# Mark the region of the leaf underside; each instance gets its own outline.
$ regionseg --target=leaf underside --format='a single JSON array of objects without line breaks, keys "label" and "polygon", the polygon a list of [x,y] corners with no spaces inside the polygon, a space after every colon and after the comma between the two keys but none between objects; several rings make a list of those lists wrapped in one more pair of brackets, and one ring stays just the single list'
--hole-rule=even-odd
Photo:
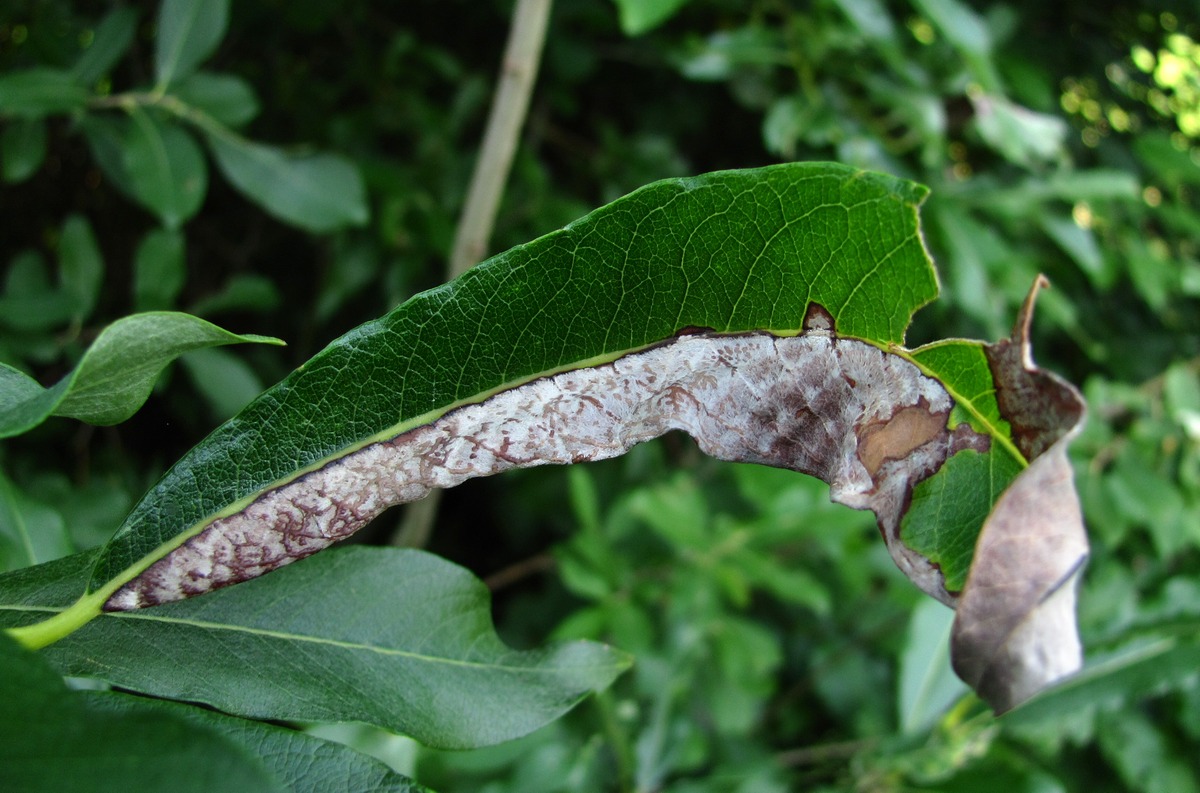
[{"label": "leaf underside", "polygon": [[[1087,548],[1068,508],[1053,564],[1028,565],[1043,553],[1037,534],[1018,530],[1029,516],[993,508],[1017,485],[1041,495],[1062,472],[1028,462],[1056,458],[1083,413],[1077,393],[1031,366],[1026,339],[1031,300],[1014,339],[993,345],[948,343],[910,352],[900,346],[913,312],[936,295],[936,278],[920,238],[916,210],[926,190],[910,183],[833,164],[794,164],[655,183],[563,229],[508,252],[339,339],[204,440],[150,490],[98,558],[87,590],[109,609],[128,609],[178,598],[267,572],[351,532],[380,510],[465,478],[518,465],[595,459],[676,426],[694,433],[703,448],[728,459],[759,461],[812,473],[831,482],[834,499],[876,512],[893,557],[920,587],[947,602],[988,603],[992,610],[954,634],[958,670],[1001,711],[1074,667],[1073,581]],[[1008,548],[990,565],[1003,572],[997,584],[980,570],[980,548]],[[1004,595],[1023,574],[1036,580],[1016,599]],[[968,503],[956,498],[964,486],[986,493]],[[1041,672],[1027,658],[1055,657]],[[1041,614],[1049,614],[1056,630],[1037,628]],[[743,439],[730,446],[713,440],[725,434]],[[744,341],[771,349],[745,354]],[[1061,646],[1053,645],[1071,611]],[[1060,487],[1052,499],[1074,497]],[[1004,671],[1021,667],[1015,683]]]}]

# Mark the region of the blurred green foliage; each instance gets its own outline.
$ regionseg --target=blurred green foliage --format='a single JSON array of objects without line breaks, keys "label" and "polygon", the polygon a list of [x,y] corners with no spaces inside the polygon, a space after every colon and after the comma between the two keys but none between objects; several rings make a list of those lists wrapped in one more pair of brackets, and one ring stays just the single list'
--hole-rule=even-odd
[{"label": "blurred green foliage", "polygon": [[[945,609],[925,603],[891,565],[869,517],[829,505],[823,485],[788,473],[715,463],[675,437],[590,468],[522,472],[449,492],[432,548],[484,575],[496,591],[496,624],[513,644],[534,645],[549,636],[600,638],[636,655],[638,665],[609,692],[519,743],[466,753],[438,753],[375,734],[315,730],[381,755],[433,789],[550,791],[1019,790],[1199,790],[1200,692],[1194,659],[1200,612],[1200,21],[1191,2],[1047,3],[1030,0],[700,0],[646,4],[579,0],[557,4],[529,119],[493,240],[496,251],[546,232],[627,191],[662,177],[785,160],[833,159],[918,180],[934,188],[923,212],[925,236],[943,275],[944,298],[920,314],[908,340],[1003,336],[1036,272],[1049,274],[1034,337],[1040,362],[1084,385],[1092,416],[1072,452],[1094,549],[1079,614],[1093,676],[1081,696],[998,722],[947,673]],[[68,373],[103,326],[135,310],[180,309],[290,344],[189,353],[141,413],[120,427],[95,429],[57,418],[0,447],[0,543],[18,520],[41,542],[33,558],[48,559],[100,544],[150,482],[209,429],[338,334],[441,279],[503,45],[510,3],[239,2],[208,19],[209,43],[165,57],[154,9],[116,4],[0,0],[0,360],[46,384]],[[386,543],[396,522],[389,516],[367,540]]]}]

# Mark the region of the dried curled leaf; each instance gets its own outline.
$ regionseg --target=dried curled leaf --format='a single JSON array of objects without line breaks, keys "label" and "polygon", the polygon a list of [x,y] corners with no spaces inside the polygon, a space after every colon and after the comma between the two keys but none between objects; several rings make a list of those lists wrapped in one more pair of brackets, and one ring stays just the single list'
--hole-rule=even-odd
[{"label": "dried curled leaf", "polygon": [[1057,680],[1079,670],[1082,664],[1082,652],[1075,621],[1076,586],[1088,554],[1088,545],[1066,448],[1084,421],[1085,405],[1077,390],[1054,375],[1034,366],[1028,332],[1035,296],[1045,279],[1038,279],[1024,305],[1011,338],[986,347],[1001,411],[1011,425],[1013,438],[1031,463],[1002,495],[982,528],[967,582],[957,606],[951,648],[954,670],[999,713],[1005,712]]}]

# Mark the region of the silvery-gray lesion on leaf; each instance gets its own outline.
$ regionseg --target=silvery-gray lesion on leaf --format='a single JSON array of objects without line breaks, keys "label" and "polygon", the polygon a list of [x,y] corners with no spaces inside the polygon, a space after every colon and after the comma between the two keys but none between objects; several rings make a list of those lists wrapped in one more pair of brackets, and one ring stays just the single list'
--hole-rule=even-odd
[{"label": "silvery-gray lesion on leaf", "polygon": [[431,423],[358,450],[292,482],[262,494],[241,512],[215,521],[119,589],[106,603],[107,610],[128,610],[176,600],[249,579],[309,555],[357,531],[386,508],[418,499],[431,490],[517,467],[580,462],[618,456],[636,444],[679,429],[693,436],[702,450],[716,458],[790,468],[828,481],[833,501],[874,512],[890,552],[901,569],[925,591],[944,602],[953,603],[937,567],[899,541],[899,525],[915,485],[938,470],[949,456],[964,449],[987,451],[991,439],[963,424],[947,428],[953,401],[943,385],[904,358],[859,340],[837,337],[829,312],[813,303],[801,335],[687,333],[603,365],[543,377],[450,412]]}]

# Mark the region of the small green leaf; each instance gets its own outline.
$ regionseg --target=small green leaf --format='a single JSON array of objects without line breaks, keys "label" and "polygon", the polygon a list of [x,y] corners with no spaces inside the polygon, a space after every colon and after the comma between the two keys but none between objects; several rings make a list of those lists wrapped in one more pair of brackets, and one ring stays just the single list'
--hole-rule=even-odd
[{"label": "small green leaf", "polygon": [[637,36],[656,28],[678,12],[690,0],[613,0],[618,7],[621,29],[628,36]]},{"label": "small green leaf", "polygon": [[40,168],[46,154],[46,134],[44,122],[40,119],[15,119],[8,124],[0,135],[0,155],[3,161],[3,180],[9,183],[17,183],[29,178]]},{"label": "small green leaf", "polygon": [[185,252],[185,237],[178,231],[163,229],[153,229],[144,236],[135,253],[134,260],[133,300],[136,311],[164,310],[173,307],[186,279]]},{"label": "small green leaf", "polygon": [[101,333],[72,372],[51,388],[33,392],[28,382],[18,380],[10,369],[0,381],[0,405],[5,406],[0,418],[0,438],[24,433],[52,415],[66,416],[101,425],[119,423],[132,415],[148,396],[155,380],[163,368],[178,355],[189,350],[225,344],[247,342],[281,344],[278,340],[260,336],[233,334],[196,317],[175,312],[154,312],[130,316],[113,323]]},{"label": "small green leaf", "polygon": [[[74,550],[66,532],[66,528],[62,515],[50,506],[34,499],[22,492],[6,477],[0,472],[0,571],[8,570],[41,563],[65,556]],[[0,363],[0,380],[7,376],[8,369]]]},{"label": "small green leaf", "polygon": [[206,139],[223,174],[245,196],[279,219],[316,233],[325,233],[349,226],[365,225],[369,217],[363,182],[353,163],[339,156],[327,154],[298,157],[289,156],[278,148],[248,141],[234,135],[209,133]]},{"label": "small green leaf", "polygon": [[245,361],[228,351],[216,348],[194,350],[182,357],[181,362],[197,389],[208,402],[212,415],[218,422],[227,420],[243,408],[263,391],[264,385],[256,372]]},{"label": "small green leaf", "polygon": [[5,705],[0,711],[0,789],[25,793],[125,793],[132,790],[170,790],[179,793],[198,793],[215,790],[284,791],[283,786],[245,748],[209,729],[194,727],[176,716],[160,711],[119,712],[92,706],[92,696],[70,690],[40,657],[19,647],[8,637],[0,634],[0,699]]},{"label": "small green leaf", "polygon": [[90,223],[81,215],[71,215],[63,224],[59,244],[60,277],[63,289],[70,299],[75,319],[82,321],[90,317],[99,295],[104,272],[104,263]]},{"label": "small green leaf", "polygon": [[175,229],[197,212],[204,200],[207,187],[207,168],[201,149],[189,132],[178,124],[162,122],[138,107],[130,111],[130,122],[124,142],[123,163],[133,196],[147,209],[156,215],[168,229]]},{"label": "small green leaf", "polygon": [[90,44],[71,69],[78,84],[89,86],[105,76],[128,50],[133,41],[137,25],[138,15],[136,10],[126,7],[118,7],[108,12],[96,26]]},{"label": "small green leaf", "polygon": [[53,114],[72,112],[84,108],[89,97],[89,92],[75,82],[74,76],[70,71],[45,68],[37,68],[0,75],[0,117],[6,116],[15,118],[34,119]]},{"label": "small green leaf", "polygon": [[123,194],[133,200],[137,200],[130,176],[126,168],[125,161],[126,140],[129,136],[132,122],[128,116],[117,117],[109,115],[88,114],[79,120],[78,127],[83,133],[93,157],[103,172],[117,189]]},{"label": "small green leaf", "polygon": [[74,312],[72,301],[66,293],[51,282],[47,265],[39,252],[29,250],[17,254],[11,262],[5,283],[4,293],[0,297],[0,325],[16,330],[32,332],[43,331],[63,325],[70,320]]},{"label": "small green leaf", "polygon": [[190,75],[216,48],[224,36],[227,27],[229,6],[228,0],[163,0],[160,8],[155,55],[155,67],[157,86],[163,88]]},{"label": "small green leaf", "polygon": [[232,277],[220,292],[206,296],[196,301],[189,309],[192,314],[208,317],[217,314],[241,311],[268,312],[278,307],[282,301],[279,290],[273,282],[263,276],[252,274],[240,274]]},{"label": "small green leaf", "polygon": [[[407,734],[432,747],[463,748],[499,743],[528,733],[564,714],[590,692],[602,689],[630,665],[627,655],[586,641],[522,653],[504,646],[491,626],[489,590],[466,570],[425,552],[387,548],[352,547],[323,553],[242,586],[140,613],[103,615],[46,654],[66,674],[97,677],[154,696],[206,703],[226,712],[252,718],[291,721],[362,721]],[[91,553],[0,577],[0,624],[11,625],[67,606],[86,579]]]},{"label": "small green leaf", "polygon": [[172,94],[184,102],[202,111],[221,123],[231,127],[240,127],[259,114],[259,103],[251,85],[238,76],[201,71],[195,74],[173,87]]}]

